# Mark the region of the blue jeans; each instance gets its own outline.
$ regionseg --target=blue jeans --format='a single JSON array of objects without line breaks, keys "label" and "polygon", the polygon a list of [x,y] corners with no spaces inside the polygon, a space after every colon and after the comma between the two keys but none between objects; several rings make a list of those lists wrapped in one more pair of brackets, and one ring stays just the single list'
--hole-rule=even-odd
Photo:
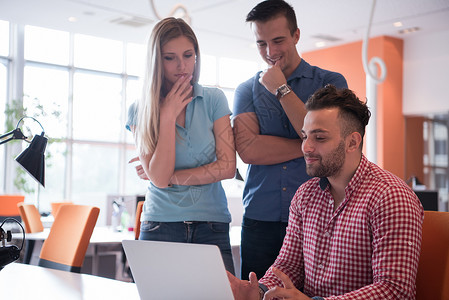
[{"label": "blue jeans", "polygon": [[161,241],[187,243],[208,244],[217,245],[220,250],[226,270],[234,274],[235,274],[229,235],[229,223],[211,222],[155,222],[147,221],[141,223],[141,227],[139,239],[144,240]]},{"label": "blue jeans", "polygon": [[286,231],[287,222],[270,222],[254,220],[244,217],[242,222],[241,243],[241,279],[248,280],[248,276],[251,271],[256,273],[258,279],[260,279],[274,262],[277,257],[282,246]]}]

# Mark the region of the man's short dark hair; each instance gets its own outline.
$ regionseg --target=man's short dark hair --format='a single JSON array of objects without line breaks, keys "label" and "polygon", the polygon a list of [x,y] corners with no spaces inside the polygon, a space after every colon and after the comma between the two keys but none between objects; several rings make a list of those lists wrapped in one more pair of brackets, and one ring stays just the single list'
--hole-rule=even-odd
[{"label": "man's short dark hair", "polygon": [[363,139],[365,132],[365,128],[369,121],[371,114],[367,105],[358,98],[352,90],[346,88],[338,89],[334,86],[329,84],[324,87],[316,91],[308,100],[305,105],[307,110],[311,111],[324,109],[337,108],[339,109],[339,118],[343,121],[342,132],[343,137],[345,137],[351,133],[356,131],[360,133]]},{"label": "man's short dark hair", "polygon": [[286,2],[282,0],[266,0],[256,5],[248,14],[246,18],[246,22],[256,22],[254,21],[266,22],[279,16],[286,16],[287,21],[292,36],[298,28],[297,24],[296,15],[294,10],[292,6]]}]

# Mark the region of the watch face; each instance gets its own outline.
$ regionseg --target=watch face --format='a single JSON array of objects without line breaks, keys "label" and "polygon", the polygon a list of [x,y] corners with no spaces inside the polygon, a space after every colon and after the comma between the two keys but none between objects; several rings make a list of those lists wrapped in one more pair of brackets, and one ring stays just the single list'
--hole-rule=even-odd
[{"label": "watch face", "polygon": [[278,100],[287,94],[291,91],[290,87],[285,84],[281,86],[277,89],[276,93],[276,97]]},{"label": "watch face", "polygon": [[279,90],[282,95],[284,95],[287,91],[288,93],[289,89],[287,85],[284,85],[280,87]]}]

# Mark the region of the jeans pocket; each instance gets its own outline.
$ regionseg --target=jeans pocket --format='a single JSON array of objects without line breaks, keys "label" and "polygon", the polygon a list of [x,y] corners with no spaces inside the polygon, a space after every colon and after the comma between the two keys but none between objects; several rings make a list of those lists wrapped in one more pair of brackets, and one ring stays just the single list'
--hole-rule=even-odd
[{"label": "jeans pocket", "polygon": [[242,227],[249,228],[249,229],[257,227],[257,226],[259,222],[256,220],[251,219],[247,218],[243,218],[242,225]]},{"label": "jeans pocket", "polygon": [[208,222],[208,227],[209,225],[210,230],[216,233],[228,233],[229,231],[229,225],[228,223],[218,222]]},{"label": "jeans pocket", "polygon": [[157,222],[147,221],[146,222],[142,222],[140,231],[143,232],[153,232],[157,230],[161,227],[161,222]]}]

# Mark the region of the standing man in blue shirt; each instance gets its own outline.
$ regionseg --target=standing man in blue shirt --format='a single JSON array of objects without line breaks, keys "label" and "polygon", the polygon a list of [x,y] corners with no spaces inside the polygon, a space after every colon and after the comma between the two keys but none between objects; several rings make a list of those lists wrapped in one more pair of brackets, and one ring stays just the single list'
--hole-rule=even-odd
[{"label": "standing man in blue shirt", "polygon": [[261,57],[268,65],[268,69],[257,73],[254,77],[243,83],[236,89],[233,110],[233,126],[237,151],[242,160],[249,165],[243,195],[244,210],[241,241],[241,279],[248,279],[249,272],[254,271],[260,279],[275,260],[282,245],[288,220],[290,202],[299,186],[310,178],[306,172],[299,134],[303,126],[303,122],[306,112],[304,103],[318,89],[330,83],[339,88],[347,88],[347,82],[341,74],[321,69],[310,65],[300,57],[296,48],[300,35],[295,13],[291,5],[282,0],[267,0],[256,5],[247,16],[246,21],[251,23]]}]

